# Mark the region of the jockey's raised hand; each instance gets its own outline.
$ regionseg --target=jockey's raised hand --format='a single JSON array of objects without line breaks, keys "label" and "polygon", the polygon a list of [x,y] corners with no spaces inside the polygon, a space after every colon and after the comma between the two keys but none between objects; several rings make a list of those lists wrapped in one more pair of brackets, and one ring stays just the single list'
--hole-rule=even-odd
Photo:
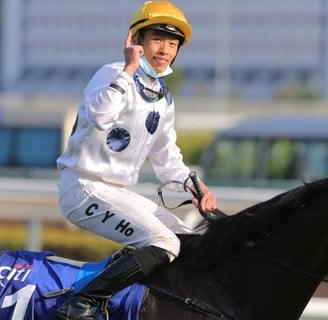
[{"label": "jockey's raised hand", "polygon": [[129,31],[125,40],[125,44],[123,52],[124,53],[125,61],[125,65],[123,71],[124,71],[131,76],[135,73],[139,66],[139,61],[140,57],[144,54],[144,50],[142,46],[137,44],[136,43],[136,36],[132,36],[132,35],[131,31]]}]

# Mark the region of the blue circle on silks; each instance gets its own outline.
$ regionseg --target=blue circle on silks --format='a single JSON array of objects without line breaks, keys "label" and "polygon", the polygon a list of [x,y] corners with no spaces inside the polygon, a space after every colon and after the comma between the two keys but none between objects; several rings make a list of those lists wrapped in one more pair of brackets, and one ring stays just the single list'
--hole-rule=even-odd
[{"label": "blue circle on silks", "polygon": [[146,124],[147,131],[151,134],[153,134],[157,129],[159,122],[160,116],[159,112],[157,112],[153,111],[149,113],[146,119],[145,126]]},{"label": "blue circle on silks", "polygon": [[123,150],[129,145],[131,137],[130,138],[130,133],[126,130],[122,128],[116,128],[111,130],[107,136],[107,144],[111,151],[119,152]]}]

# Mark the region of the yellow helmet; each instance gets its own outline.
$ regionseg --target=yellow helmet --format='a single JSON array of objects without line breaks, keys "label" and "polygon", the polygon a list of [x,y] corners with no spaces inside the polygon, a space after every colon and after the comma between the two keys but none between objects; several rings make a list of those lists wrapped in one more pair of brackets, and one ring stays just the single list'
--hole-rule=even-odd
[{"label": "yellow helmet", "polygon": [[131,21],[130,26],[130,30],[134,36],[137,32],[142,28],[154,26],[154,30],[155,29],[161,30],[169,33],[174,34],[183,39],[182,45],[187,44],[191,37],[192,29],[185,16],[183,12],[168,1],[147,1],[136,11]]}]

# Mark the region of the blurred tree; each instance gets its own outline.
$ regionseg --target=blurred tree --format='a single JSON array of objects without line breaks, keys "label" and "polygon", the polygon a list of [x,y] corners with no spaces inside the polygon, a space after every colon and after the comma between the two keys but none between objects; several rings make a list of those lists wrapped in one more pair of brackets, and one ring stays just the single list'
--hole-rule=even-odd
[{"label": "blurred tree", "polygon": [[295,83],[287,86],[283,89],[281,91],[276,97],[279,100],[288,100],[292,99],[309,100],[317,100],[321,98],[320,93],[310,84],[306,82],[298,82],[300,83]]},{"label": "blurred tree", "polygon": [[193,131],[189,130],[178,131],[177,144],[182,152],[185,162],[189,165],[199,165],[201,155],[204,149],[209,143],[213,137],[216,132],[211,130],[197,130]]},{"label": "blurred tree", "polygon": [[180,89],[182,86],[184,78],[183,71],[182,73],[181,69],[174,67],[174,72],[166,77],[165,76],[165,81],[173,95],[174,96],[179,93]]}]

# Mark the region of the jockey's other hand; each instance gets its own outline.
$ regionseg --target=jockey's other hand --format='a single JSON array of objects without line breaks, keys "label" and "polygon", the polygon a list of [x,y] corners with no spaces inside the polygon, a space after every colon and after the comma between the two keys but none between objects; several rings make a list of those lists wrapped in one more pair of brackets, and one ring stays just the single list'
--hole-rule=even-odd
[{"label": "jockey's other hand", "polygon": [[203,194],[202,198],[199,203],[198,199],[196,197],[192,199],[193,204],[196,208],[200,208],[204,211],[206,212],[210,212],[214,211],[217,207],[217,201],[215,196],[209,189],[202,181],[199,181],[199,185]]}]

